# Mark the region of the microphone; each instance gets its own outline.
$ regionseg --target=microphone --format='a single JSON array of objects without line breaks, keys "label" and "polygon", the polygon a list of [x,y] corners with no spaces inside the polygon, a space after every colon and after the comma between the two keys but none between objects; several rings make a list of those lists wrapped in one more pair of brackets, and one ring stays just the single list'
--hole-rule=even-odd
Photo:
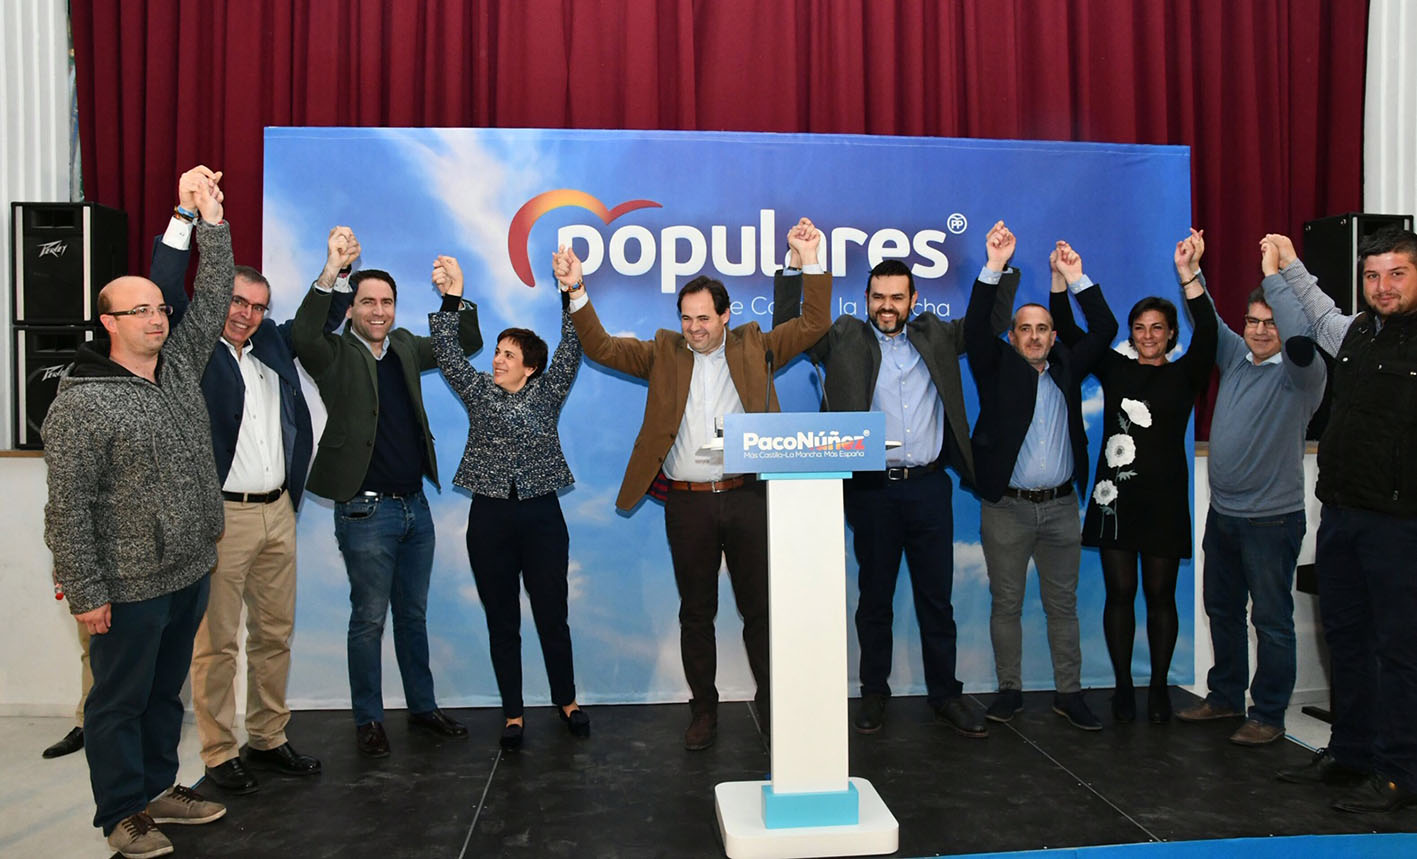
[{"label": "microphone", "polygon": [[770,412],[770,407],[771,393],[773,385],[774,361],[774,352],[769,348],[764,354],[767,372],[767,383],[765,387],[765,399],[763,412]]},{"label": "microphone", "polygon": [[828,396],[825,384],[825,376],[819,360],[813,355],[809,355],[809,359],[817,374],[819,381],[821,393],[821,412],[830,412]]}]

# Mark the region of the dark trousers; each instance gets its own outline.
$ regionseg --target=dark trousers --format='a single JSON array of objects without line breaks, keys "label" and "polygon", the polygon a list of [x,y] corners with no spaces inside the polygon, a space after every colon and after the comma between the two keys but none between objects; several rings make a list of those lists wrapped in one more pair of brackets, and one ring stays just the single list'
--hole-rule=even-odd
[{"label": "dark trousers", "polygon": [[718,571],[725,560],[737,606],[743,621],[743,640],[757,687],[756,700],[760,709],[766,708],[770,692],[768,657],[768,606],[766,493],[764,484],[756,481],[723,493],[670,490],[665,502],[665,527],[680,598],[681,657],[692,696],[691,707],[694,713],[714,713],[717,709],[715,620],[718,604]]},{"label": "dark trousers", "polygon": [[121,820],[144,810],[151,799],[176,783],[179,744],[184,707],[180,695],[191,661],[194,637],[206,608],[210,577],[205,575],[183,589],[143,601],[112,604],[110,631],[90,638],[90,660],[95,681],[84,709],[85,749],[96,807],[94,822],[107,836]]},{"label": "dark trousers", "polygon": [[[1244,709],[1246,687],[1250,690],[1254,702],[1248,717],[1281,728],[1296,679],[1296,646],[1292,590],[1296,561],[1305,531],[1305,516],[1303,510],[1260,518],[1241,518],[1218,513],[1212,506],[1208,513],[1204,543],[1203,601],[1210,625],[1214,662],[1207,679],[1210,701],[1237,712]],[[1251,681],[1246,610],[1252,600],[1252,619],[1258,638],[1256,671]]]},{"label": "dark trousers", "polygon": [[1417,575],[1413,575],[1413,558],[1417,556],[1417,520],[1324,504],[1316,544],[1320,608],[1332,669],[1331,697],[1334,720],[1328,751],[1338,761],[1350,767],[1375,771],[1409,791],[1417,791],[1417,622]]},{"label": "dark trousers", "polygon": [[928,703],[934,707],[962,693],[962,685],[956,677],[956,628],[952,607],[953,555],[952,481],[946,472],[940,470],[902,481],[889,481],[881,473],[862,473],[845,483],[844,512],[853,530],[860,596],[855,616],[860,652],[861,694],[888,695],[893,647],[893,601],[903,553],[908,564],[921,639]]},{"label": "dark trousers", "polygon": [[486,614],[490,653],[506,719],[523,716],[520,594],[524,580],[541,647],[553,703],[561,707],[575,700],[571,639],[567,619],[568,531],[556,493],[526,499],[499,499],[475,494],[470,508],[466,540],[469,559],[478,593]]}]

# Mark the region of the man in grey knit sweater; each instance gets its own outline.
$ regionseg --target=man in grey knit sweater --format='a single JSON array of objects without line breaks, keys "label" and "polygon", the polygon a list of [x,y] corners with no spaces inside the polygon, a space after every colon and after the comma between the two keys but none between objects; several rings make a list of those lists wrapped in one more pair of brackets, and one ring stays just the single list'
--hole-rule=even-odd
[{"label": "man in grey knit sweater", "polygon": [[[1292,589],[1297,557],[1306,528],[1303,462],[1305,428],[1323,396],[1326,373],[1304,320],[1286,306],[1271,309],[1261,288],[1249,295],[1242,336],[1220,325],[1216,360],[1220,375],[1208,457],[1210,503],[1203,540],[1204,560],[1203,599],[1210,626],[1215,663],[1207,675],[1208,695],[1202,702],[1177,712],[1177,719],[1192,722],[1244,717],[1246,686],[1253,700],[1246,719],[1229,738],[1238,745],[1258,747],[1285,736],[1285,714],[1297,675]],[[1250,679],[1246,606],[1253,600],[1252,619],[1258,638],[1256,671]],[[1278,251],[1271,243],[1262,245],[1261,268],[1267,279],[1278,277]]]},{"label": "man in grey knit sweater", "polygon": [[194,298],[183,320],[169,332],[168,312],[157,285],[142,277],[117,278],[100,291],[97,311],[110,340],[82,346],[42,427],[50,493],[45,511],[46,541],[53,553],[55,574],[76,617],[91,635],[91,664],[95,680],[85,710],[86,751],[97,810],[94,819],[113,849],[125,856],[157,857],[173,850],[155,823],[205,823],[223,816],[226,809],[175,783],[183,705],[179,696],[190,662],[194,635],[207,603],[209,574],[216,561],[215,545],[223,527],[223,510],[200,379],[226,317],[234,276],[229,230],[224,222],[218,173],[197,166],[179,181],[196,189],[200,259]]}]

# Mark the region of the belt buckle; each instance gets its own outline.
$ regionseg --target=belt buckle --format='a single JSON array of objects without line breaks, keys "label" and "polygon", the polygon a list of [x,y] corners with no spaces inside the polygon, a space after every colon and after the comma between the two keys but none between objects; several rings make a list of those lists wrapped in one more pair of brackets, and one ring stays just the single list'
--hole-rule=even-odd
[{"label": "belt buckle", "polygon": [[886,470],[886,480],[897,481],[905,480],[909,478],[910,467],[888,467]]}]

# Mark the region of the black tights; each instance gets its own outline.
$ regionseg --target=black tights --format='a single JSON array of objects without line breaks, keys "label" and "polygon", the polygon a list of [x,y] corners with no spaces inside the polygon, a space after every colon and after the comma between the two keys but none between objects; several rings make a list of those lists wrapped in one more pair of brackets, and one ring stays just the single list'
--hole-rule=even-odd
[{"label": "black tights", "polygon": [[1100,554],[1106,593],[1104,612],[1104,633],[1118,689],[1132,688],[1131,665],[1135,627],[1135,601],[1138,582],[1138,560],[1147,611],[1147,631],[1151,662],[1151,685],[1165,686],[1178,634],[1178,618],[1175,597],[1180,559],[1154,556],[1127,549],[1101,549]]}]

